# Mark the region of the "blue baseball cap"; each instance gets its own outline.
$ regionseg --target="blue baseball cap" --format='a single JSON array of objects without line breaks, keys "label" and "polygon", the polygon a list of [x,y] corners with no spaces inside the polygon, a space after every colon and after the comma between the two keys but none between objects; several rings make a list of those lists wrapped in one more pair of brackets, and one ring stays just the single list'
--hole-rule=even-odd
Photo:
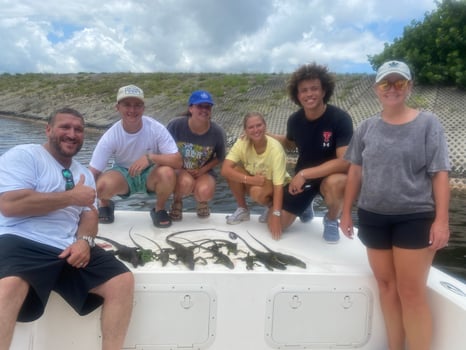
[{"label": "blue baseball cap", "polygon": [[195,105],[205,103],[207,103],[214,106],[214,102],[210,94],[206,91],[202,90],[197,90],[199,91],[194,91],[191,95],[188,101],[188,106]]}]

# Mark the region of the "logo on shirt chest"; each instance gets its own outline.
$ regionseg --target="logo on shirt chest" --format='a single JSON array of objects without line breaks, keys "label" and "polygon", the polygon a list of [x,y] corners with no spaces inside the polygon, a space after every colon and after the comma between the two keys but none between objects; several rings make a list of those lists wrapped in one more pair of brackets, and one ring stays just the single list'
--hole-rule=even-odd
[{"label": "logo on shirt chest", "polygon": [[330,147],[330,143],[333,133],[330,131],[323,131],[322,135],[323,139],[323,145],[322,143],[323,148],[327,148]]}]

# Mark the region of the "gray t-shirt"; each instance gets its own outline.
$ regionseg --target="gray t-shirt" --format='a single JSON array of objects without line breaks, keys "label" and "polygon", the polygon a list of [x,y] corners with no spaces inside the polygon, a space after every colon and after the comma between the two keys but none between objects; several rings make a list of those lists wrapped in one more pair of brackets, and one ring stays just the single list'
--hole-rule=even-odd
[{"label": "gray t-shirt", "polygon": [[[171,120],[166,127],[173,137],[183,158],[183,169],[199,169],[208,163],[213,159],[217,158],[221,163],[224,159],[226,154],[226,137],[225,132],[218,124],[213,121],[210,122],[210,128],[204,134],[200,135],[193,133],[189,127],[187,115]],[[214,175],[213,169],[209,172]]]},{"label": "gray t-shirt", "polygon": [[355,132],[345,155],[345,159],[355,164],[362,166],[362,183],[357,207],[376,213],[390,215],[426,212],[434,210],[434,205],[431,176],[435,173],[441,171],[451,171],[448,155],[448,148],[443,128],[435,115],[429,112],[421,111],[414,120],[406,124],[398,125],[389,124],[383,121],[380,113],[362,122]]}]

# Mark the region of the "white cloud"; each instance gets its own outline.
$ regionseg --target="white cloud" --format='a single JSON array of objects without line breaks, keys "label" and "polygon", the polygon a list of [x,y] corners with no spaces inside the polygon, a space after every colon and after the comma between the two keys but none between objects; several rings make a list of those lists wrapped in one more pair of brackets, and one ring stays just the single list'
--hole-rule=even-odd
[{"label": "white cloud", "polygon": [[61,73],[76,72],[154,72],[289,72],[301,64],[312,60],[327,65],[335,72],[371,72],[366,56],[381,52],[384,43],[393,41],[413,19],[423,20],[424,14],[436,8],[435,0],[419,0],[415,2],[366,0],[186,0],[109,0],[105,1],[91,0],[72,1],[0,0],[0,48],[0,73],[47,72]]}]

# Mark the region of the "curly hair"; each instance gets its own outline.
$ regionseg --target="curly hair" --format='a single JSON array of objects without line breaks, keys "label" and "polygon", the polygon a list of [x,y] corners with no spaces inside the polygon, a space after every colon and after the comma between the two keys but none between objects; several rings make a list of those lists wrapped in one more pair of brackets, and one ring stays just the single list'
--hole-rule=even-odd
[{"label": "curly hair", "polygon": [[298,68],[291,76],[287,86],[288,95],[293,102],[299,106],[301,106],[298,97],[298,87],[301,82],[307,80],[312,80],[316,79],[320,80],[322,88],[325,92],[325,95],[323,99],[324,104],[328,102],[332,96],[335,88],[335,84],[334,75],[331,74],[326,66],[316,64],[315,62],[303,65]]}]

